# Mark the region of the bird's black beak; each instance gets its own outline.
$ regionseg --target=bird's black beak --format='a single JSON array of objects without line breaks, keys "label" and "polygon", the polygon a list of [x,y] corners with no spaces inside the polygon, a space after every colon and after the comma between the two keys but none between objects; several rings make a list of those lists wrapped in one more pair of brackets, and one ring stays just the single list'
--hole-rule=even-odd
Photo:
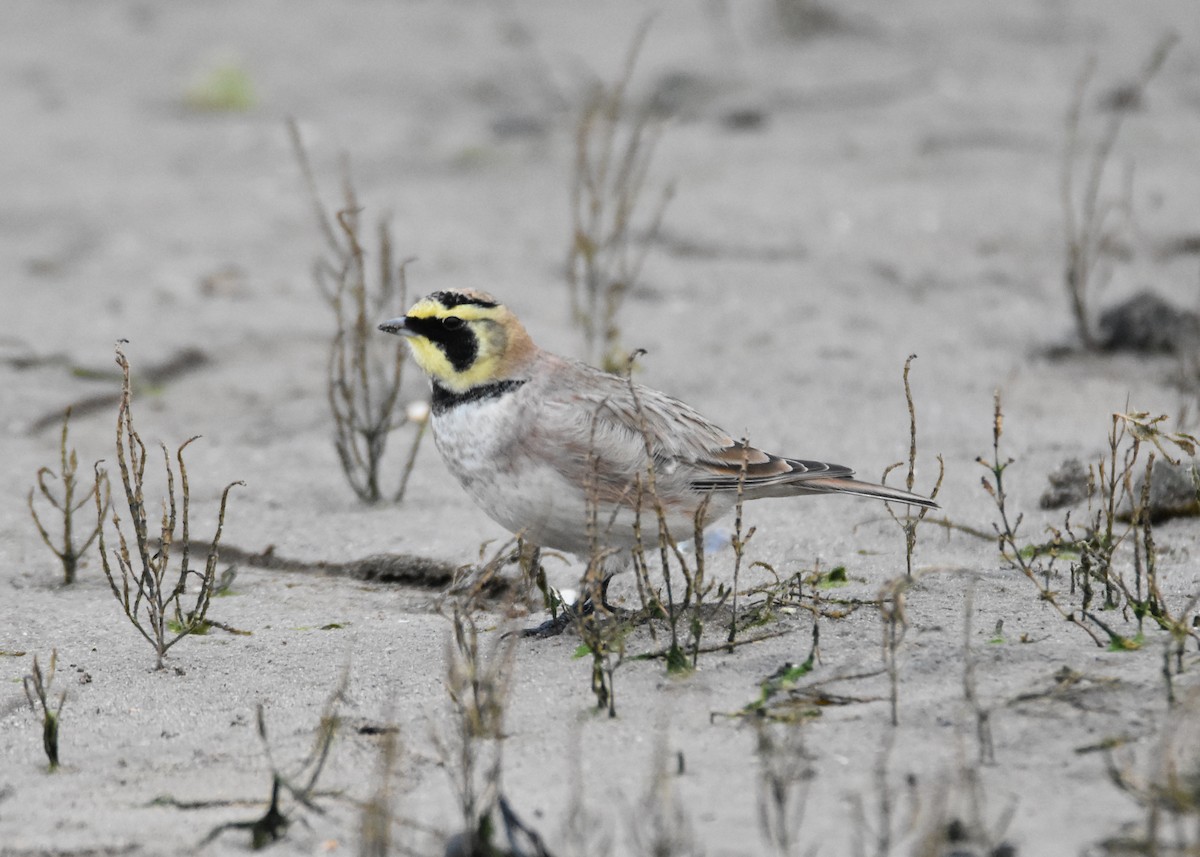
[{"label": "bird's black beak", "polygon": [[407,327],[407,317],[399,317],[384,322],[379,325],[378,329],[385,332],[403,336],[410,335],[412,331]]}]

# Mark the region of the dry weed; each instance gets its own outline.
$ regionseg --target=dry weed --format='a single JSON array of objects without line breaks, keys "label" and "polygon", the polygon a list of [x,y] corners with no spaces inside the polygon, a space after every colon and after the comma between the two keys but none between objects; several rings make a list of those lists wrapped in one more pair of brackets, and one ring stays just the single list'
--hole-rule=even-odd
[{"label": "dry weed", "polygon": [[1066,137],[1062,158],[1060,191],[1064,225],[1064,265],[1063,278],[1080,342],[1087,350],[1095,350],[1101,346],[1095,331],[1091,299],[1110,273],[1100,267],[1106,244],[1112,243],[1110,220],[1115,212],[1129,207],[1130,189],[1126,189],[1121,197],[1106,196],[1108,170],[1121,129],[1130,112],[1142,103],[1145,91],[1164,63],[1170,51],[1179,39],[1177,34],[1169,33],[1158,42],[1135,79],[1121,90],[1119,99],[1110,101],[1108,116],[1097,139],[1086,153],[1081,138],[1084,132],[1084,104],[1095,69],[1095,58],[1089,58],[1077,81],[1066,119]]},{"label": "dry weed", "polygon": [[[59,469],[57,475],[49,467],[40,467],[37,473],[37,488],[46,501],[56,510],[61,520],[61,543],[56,545],[39,516],[34,505],[34,489],[30,490],[27,500],[30,513],[43,541],[58,559],[62,567],[64,584],[69,585],[75,581],[80,559],[100,533],[110,502],[108,482],[98,475],[92,486],[76,500],[78,484],[76,477],[78,463],[76,451],[68,445],[68,429],[71,411],[69,406],[64,413],[59,447],[60,457]],[[95,525],[91,527],[81,544],[77,543],[75,513],[88,503],[94,493],[100,490],[101,483],[104,487],[104,496]],[[61,496],[56,496],[47,480],[57,480],[61,486]]]},{"label": "dry weed", "polygon": [[650,166],[661,129],[647,108],[636,111],[630,120],[626,92],[650,23],[646,21],[639,28],[628,51],[622,77],[610,86],[598,85],[586,101],[576,127],[576,158],[571,193],[572,232],[566,266],[573,321],[583,331],[586,360],[613,372],[623,368],[619,316],[624,300],[637,283],[650,246],[659,230],[662,218],[673,191],[669,186],[662,191],[656,209],[646,217],[641,217],[641,204]]},{"label": "dry weed", "polygon": [[53,649],[47,670],[43,674],[35,654],[33,661],[31,673],[23,677],[22,682],[25,694],[31,709],[36,712],[40,707],[43,726],[43,745],[51,773],[59,768],[59,746],[58,742],[60,718],[67,694],[65,690],[60,693],[56,704],[51,701],[51,689],[56,671],[57,651]]},{"label": "dry weed", "polygon": [[342,206],[331,219],[322,203],[314,175],[295,122],[289,121],[289,131],[326,246],[325,253],[314,265],[314,281],[335,316],[335,331],[330,347],[327,380],[328,401],[334,422],[335,446],[343,472],[356,496],[371,504],[384,499],[381,468],[391,433],[411,422],[416,427],[396,489],[388,495],[395,502],[402,501],[427,422],[427,409],[417,404],[405,406],[400,399],[405,363],[405,345],[376,336],[376,320],[394,311],[396,306],[407,307],[406,267],[411,259],[395,263],[388,218],[381,218],[377,226],[377,258],[370,267],[361,234],[361,210],[351,176],[348,159],[343,159]]},{"label": "dry weed", "polygon": [[[180,481],[178,516],[174,469],[166,446],[161,444],[167,481],[167,491],[156,539],[152,535],[144,494],[146,448],[133,424],[129,364],[119,344],[116,352],[123,379],[116,434],[117,452],[121,481],[133,531],[132,551],[116,510],[112,510],[112,522],[119,544],[113,553],[117,570],[113,569],[101,527],[99,545],[103,569],[112,591],[132,625],[155,649],[157,669],[162,669],[167,651],[187,635],[205,630],[207,612],[214,587],[219,544],[224,525],[229,490],[243,482],[232,482],[223,490],[215,530],[202,571],[190,567],[190,492],[183,452],[197,437],[182,443],[175,453]],[[107,481],[97,465],[94,495],[98,516],[104,513],[99,484]],[[189,609],[184,610],[181,602],[193,577],[197,588]],[[179,528],[179,571],[171,572],[172,553]]]}]

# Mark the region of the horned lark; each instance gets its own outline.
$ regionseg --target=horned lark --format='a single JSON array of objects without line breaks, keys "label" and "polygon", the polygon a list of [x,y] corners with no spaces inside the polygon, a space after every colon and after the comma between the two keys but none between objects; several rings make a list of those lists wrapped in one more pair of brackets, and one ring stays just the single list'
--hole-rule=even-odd
[{"label": "horned lark", "polygon": [[623,378],[539,349],[515,315],[490,295],[474,290],[439,291],[417,302],[405,316],[382,323],[379,329],[405,337],[415,361],[431,380],[433,437],[447,466],[478,505],[497,522],[536,546],[602,558],[604,578],[625,568],[638,536],[635,520],[651,544],[657,540],[659,506],[672,533],[682,540],[693,536],[698,512],[707,524],[732,511],[738,500],[840,492],[937,509],[933,501],[909,492],[853,479],[853,471],[841,465],[776,456],[739,442],[681,401]]}]

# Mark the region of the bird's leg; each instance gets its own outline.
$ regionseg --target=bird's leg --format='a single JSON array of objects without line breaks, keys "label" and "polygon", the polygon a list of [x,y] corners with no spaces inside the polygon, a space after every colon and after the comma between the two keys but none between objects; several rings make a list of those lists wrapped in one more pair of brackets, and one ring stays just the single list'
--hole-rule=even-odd
[{"label": "bird's leg", "polygon": [[608,600],[608,593],[611,582],[615,575],[629,569],[632,565],[632,558],[626,550],[621,552],[612,553],[605,557],[600,568],[598,592],[599,602],[601,609],[611,616],[619,616],[622,612]]},{"label": "bird's leg", "polygon": [[547,582],[545,570],[540,561],[540,547],[521,540],[518,546],[518,558],[527,587],[531,584],[537,587],[543,598],[543,603],[546,609],[551,609],[554,597]]},{"label": "bird's leg", "polygon": [[613,577],[613,573],[609,573],[603,578],[600,589],[600,600],[601,606],[607,613],[614,614],[616,611],[615,606],[610,603],[607,596],[609,586]]}]

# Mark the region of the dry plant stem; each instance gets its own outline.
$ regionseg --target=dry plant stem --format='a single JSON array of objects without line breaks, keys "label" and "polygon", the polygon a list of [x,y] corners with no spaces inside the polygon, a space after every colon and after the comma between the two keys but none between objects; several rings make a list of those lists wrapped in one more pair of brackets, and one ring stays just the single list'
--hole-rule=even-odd
[{"label": "dry plant stem", "polygon": [[[878,795],[878,812],[876,836],[877,856],[884,857],[890,854],[893,834],[893,820],[895,813],[894,799],[888,779],[891,756],[895,744],[896,730],[894,728],[886,731],[874,770],[875,784]],[[892,727],[896,725],[893,718]]]},{"label": "dry plant stem", "polygon": [[743,527],[744,486],[748,467],[749,443],[747,438],[742,438],[743,454],[739,472],[735,510],[734,533],[732,543],[734,554],[734,565],[731,598],[731,616],[727,640],[731,653],[736,639],[738,611],[738,591],[740,571],[743,563],[746,547],[755,532],[754,526],[744,532]]},{"label": "dry plant stem", "polygon": [[[619,314],[625,297],[637,282],[649,248],[658,232],[673,189],[665,188],[640,237],[634,234],[635,219],[660,130],[645,110],[637,115],[622,142],[619,127],[626,111],[625,95],[650,23],[648,18],[639,28],[627,54],[622,78],[610,87],[599,87],[586,104],[576,127],[576,161],[571,192],[572,232],[566,267],[574,322],[583,330],[587,360],[613,370],[618,367]],[[632,244],[639,237],[643,247],[635,251]]]},{"label": "dry plant stem", "polygon": [[910,829],[913,835],[912,854],[928,857],[959,853],[996,855],[1014,852],[1000,838],[1010,824],[1014,813],[1015,801],[991,824],[988,820],[987,801],[989,793],[984,784],[980,766],[967,763],[959,747],[957,771],[943,773],[936,783],[923,819],[914,819]]},{"label": "dry plant stem", "polygon": [[[768,640],[786,636],[794,633],[794,628],[788,627],[777,630],[766,632],[748,637],[743,637],[732,643],[725,641],[701,646],[698,652],[705,654],[723,651],[728,652],[732,649]],[[640,660],[664,660],[670,665],[677,662],[680,650],[667,648],[649,652],[640,653],[636,656]]]},{"label": "dry plant stem", "polygon": [[[1158,427],[1167,417],[1151,418],[1147,413],[1124,413],[1113,415],[1126,427],[1133,440],[1126,460],[1127,464],[1123,479],[1125,493],[1132,501],[1134,494],[1131,485],[1134,466],[1141,443],[1150,443],[1155,449],[1147,455],[1140,493],[1133,505],[1128,531],[1133,533],[1135,569],[1135,593],[1132,598],[1122,579],[1118,577],[1118,585],[1127,601],[1134,605],[1141,632],[1143,616],[1149,615],[1161,627],[1175,635],[1183,618],[1190,612],[1194,599],[1176,616],[1172,616],[1159,585],[1150,501],[1152,479],[1157,452],[1171,465],[1178,466],[1181,462],[1173,456],[1166,446],[1194,458],[1197,450],[1197,441],[1192,435],[1181,432],[1164,432]],[[1200,641],[1200,633],[1191,633]]]},{"label": "dry plant stem", "polygon": [[415,435],[408,452],[397,489],[393,497],[394,502],[401,503],[405,496],[410,478],[414,469],[419,448],[429,425],[429,419],[427,417],[418,421]]},{"label": "dry plant stem", "polygon": [[[1082,534],[1077,534],[1068,513],[1064,526],[1069,542],[1078,547],[1078,561],[1071,563],[1071,595],[1079,587],[1081,594],[1080,612],[1086,614],[1091,609],[1097,581],[1104,585],[1104,606],[1114,608],[1112,558],[1117,547],[1112,537],[1118,491],[1124,489],[1124,483],[1116,476],[1119,472],[1117,454],[1123,433],[1118,433],[1118,422],[1113,420],[1109,435],[1109,461],[1100,460],[1094,469],[1089,468],[1089,518]],[[1099,509],[1095,508],[1091,497],[1099,492]],[[1045,584],[1049,586],[1050,571],[1048,566],[1045,570]],[[1054,541],[1061,541],[1061,537],[1056,531]]]},{"label": "dry plant stem", "polygon": [[256,710],[257,729],[277,787],[282,787],[301,805],[319,814],[324,812],[314,801],[318,781],[328,760],[334,740],[341,723],[339,708],[349,687],[350,671],[348,667],[343,670],[338,683],[325,701],[310,752],[296,765],[294,773],[287,774],[275,763],[268,738],[264,708],[260,702]]},{"label": "dry plant stem", "polygon": [[995,765],[994,743],[991,728],[990,711],[982,706],[979,700],[976,679],[975,661],[972,650],[972,632],[974,612],[974,597],[977,578],[973,576],[968,584],[964,601],[963,664],[963,697],[975,720],[978,763],[984,765]]},{"label": "dry plant stem", "polygon": [[[640,473],[635,480],[635,500],[634,507],[637,512],[633,524],[635,544],[631,551],[631,555],[639,601],[643,613],[649,617],[660,615],[665,617],[666,611],[650,579],[640,519],[644,498],[644,486]],[[649,622],[647,626],[653,641],[658,642],[657,630],[654,622]]]},{"label": "dry plant stem", "polygon": [[[1129,496],[1130,483],[1123,475],[1129,473],[1137,454],[1136,442],[1126,451],[1123,465],[1118,455],[1125,435],[1125,425],[1113,414],[1109,436],[1109,458],[1107,463],[1101,461],[1098,468],[1102,507],[1091,532],[1083,541],[1080,564],[1092,574],[1085,576],[1085,586],[1089,585],[1092,575],[1104,582],[1104,607],[1115,607],[1113,557],[1125,536],[1114,537],[1117,518],[1117,509],[1123,498]],[[1090,592],[1085,590],[1084,610],[1089,608]]]},{"label": "dry plant stem", "polygon": [[[60,438],[60,461],[58,475],[46,466],[37,471],[37,489],[62,518],[62,535],[60,544],[56,545],[40,518],[34,505],[34,490],[30,490],[27,501],[31,516],[43,541],[59,560],[63,569],[63,583],[69,585],[75,581],[80,559],[99,535],[110,503],[107,481],[97,477],[91,488],[84,492],[79,500],[75,499],[78,486],[76,476],[78,464],[76,452],[68,445],[68,429],[71,411],[69,406],[64,413]],[[89,502],[92,494],[99,489],[102,481],[104,485],[104,498],[95,525],[81,544],[76,544],[75,532],[75,513]],[[47,481],[57,479],[61,485],[61,497],[56,497]]]},{"label": "dry plant stem", "polygon": [[[459,567],[451,574],[450,583],[439,601],[439,612],[444,604],[455,603],[462,605],[469,611],[474,610],[481,601],[488,597],[488,593],[504,587],[500,580],[503,567],[515,559],[520,565],[527,581],[531,575],[530,567],[540,568],[538,560],[539,553],[535,548],[531,555],[526,553],[529,548],[519,534],[502,544],[488,556],[487,551],[492,542],[485,542],[480,546],[478,566],[467,565]],[[529,557],[531,565],[525,564]]]},{"label": "dry plant stem", "polygon": [[1106,751],[1107,772],[1112,783],[1145,810],[1144,840],[1137,842],[1137,853],[1152,855],[1200,855],[1200,792],[1196,785],[1200,778],[1200,757],[1196,750],[1200,743],[1200,691],[1194,691],[1168,714],[1158,746],[1149,762],[1147,775],[1133,771],[1133,759],[1120,763],[1111,748]]},{"label": "dry plant stem", "polygon": [[[643,501],[648,497],[653,505],[657,524],[657,543],[667,600],[664,607],[670,630],[671,641],[668,659],[669,672],[687,669],[686,655],[679,643],[678,622],[683,612],[690,604],[696,589],[694,576],[683,553],[668,526],[666,511],[657,490],[657,476],[654,464],[655,459],[651,434],[646,422],[640,397],[631,377],[635,360],[646,351],[637,348],[627,359],[626,377],[643,440],[647,463],[644,484],[640,478],[637,482],[637,540],[639,550],[641,545],[640,522]],[[677,607],[673,594],[670,559],[674,556],[685,582],[685,593],[682,601]],[[698,509],[692,532],[702,535],[695,547],[698,557],[704,550],[702,534],[705,523],[704,516],[708,505],[706,500]],[[644,567],[644,556],[641,560]]]},{"label": "dry plant stem", "polygon": [[300,805],[318,814],[323,814],[324,810],[315,803],[317,783],[327,761],[340,724],[339,705],[344,699],[350,675],[348,666],[342,673],[338,684],[327,699],[323,708],[313,745],[307,756],[300,761],[292,774],[285,774],[275,762],[268,736],[264,706],[260,702],[256,708],[256,726],[272,775],[271,795],[267,812],[256,820],[224,823],[212,829],[199,845],[201,849],[227,830],[247,830],[251,833],[251,849],[258,850],[282,838],[290,822],[289,816],[281,808],[281,796],[286,792]]},{"label": "dry plant stem", "polygon": [[[377,226],[378,258],[374,275],[368,271],[367,254],[360,239],[359,205],[347,159],[343,159],[343,207],[330,219],[321,202],[315,178],[294,120],[288,122],[289,132],[326,246],[326,256],[315,263],[314,281],[335,315],[336,331],[331,343],[327,377],[327,394],[335,430],[335,445],[342,468],[351,488],[364,502],[377,503],[386,496],[381,484],[381,469],[390,433],[409,421],[399,408],[405,353],[403,344],[380,339],[374,328],[379,317],[407,303],[406,267],[411,258],[395,264],[388,220],[382,217]],[[425,426],[424,420],[418,424],[393,501],[402,501]]]},{"label": "dry plant stem", "polygon": [[[908,492],[913,492],[917,452],[917,423],[914,403],[909,378],[912,361],[916,358],[917,354],[910,354],[904,364],[903,379],[907,408],[910,419],[910,445],[908,457],[908,467],[905,485]],[[917,528],[930,509],[922,506],[915,514],[909,506],[902,520],[896,513],[891,504],[885,502],[888,513],[901,528],[905,536],[906,550],[906,576],[911,579],[913,573],[912,561],[917,539]],[[940,453],[937,457],[939,465],[939,473],[929,499],[936,499],[944,477],[944,461]],[[885,469],[881,480],[885,485],[888,474],[903,463],[898,462]]]},{"label": "dry plant stem", "polygon": [[808,795],[809,784],[816,774],[809,764],[809,755],[804,742],[802,722],[786,723],[775,723],[764,718],[753,719],[756,736],[756,753],[759,763],[759,787],[758,803],[760,827],[767,842],[779,857],[790,857],[796,850]]},{"label": "dry plant stem", "polygon": [[887,857],[891,854],[894,834],[895,799],[889,781],[889,768],[896,737],[896,729],[885,730],[873,770],[874,788],[877,799],[874,824],[869,823],[862,794],[852,797],[855,835],[854,853],[859,857],[867,857],[867,837],[873,833],[874,857]]},{"label": "dry plant stem", "polygon": [[[694,596],[694,604],[692,608],[690,629],[692,637],[691,642],[691,669],[697,669],[704,626],[703,618],[704,600],[714,587],[714,583],[705,579],[705,544],[704,527],[711,495],[703,500],[695,513],[693,539],[695,554],[695,569],[688,582]],[[718,610],[729,593],[723,590],[716,605]],[[683,571],[686,577],[686,565]]]},{"label": "dry plant stem", "polygon": [[1147,613],[1159,620],[1166,612],[1157,583],[1156,553],[1150,516],[1150,493],[1155,456],[1152,451],[1147,458],[1140,495],[1133,509],[1131,524],[1136,536],[1134,540],[1135,592],[1135,611],[1139,635],[1143,633],[1143,620]]},{"label": "dry plant stem", "polygon": [[[1111,110],[1101,135],[1082,164],[1083,191],[1077,194],[1078,165],[1083,157],[1080,141],[1084,100],[1095,68],[1095,58],[1089,58],[1076,84],[1074,96],[1066,117],[1066,138],[1062,163],[1061,200],[1063,209],[1065,250],[1064,280],[1080,340],[1086,349],[1093,350],[1099,346],[1093,330],[1089,301],[1094,288],[1093,277],[1104,239],[1106,223],[1116,204],[1102,199],[1106,173],[1120,130],[1130,109],[1117,105]],[[1174,33],[1168,33],[1157,44],[1138,76],[1126,90],[1125,98],[1132,103],[1139,101],[1179,37]]]},{"label": "dry plant stem", "polygon": [[559,842],[560,854],[566,857],[609,857],[613,851],[613,823],[593,806],[603,807],[603,803],[593,795],[588,795],[583,770],[585,747],[582,731],[586,722],[577,718],[571,727],[570,742],[566,755],[566,760],[569,767],[568,801]]},{"label": "dry plant stem", "polygon": [[36,711],[40,707],[43,724],[43,747],[48,759],[49,771],[54,772],[59,768],[58,741],[58,733],[61,712],[67,695],[65,690],[60,693],[56,704],[50,701],[51,689],[56,669],[57,651],[53,649],[47,671],[43,674],[35,654],[31,673],[23,677],[22,681],[25,694],[31,708]]},{"label": "dry plant stem", "polygon": [[[1108,452],[1091,473],[1089,484],[1099,496],[1081,533],[1075,531],[1068,516],[1064,529],[1069,541],[1064,542],[1063,532],[1051,528],[1054,538],[1048,548],[1037,546],[1031,557],[1019,547],[1015,536],[1021,518],[1010,524],[1004,505],[1003,471],[1012,460],[1001,462],[997,447],[1003,421],[997,396],[992,463],[981,461],[992,473],[992,480],[982,480],[1001,513],[1001,523],[995,525],[1002,556],[1014,567],[1020,569],[1038,588],[1041,596],[1063,615],[1089,633],[1099,646],[1105,642],[1090,626],[1100,629],[1115,649],[1139,648],[1146,616],[1174,637],[1180,633],[1200,640],[1200,632],[1182,625],[1191,607],[1185,608],[1182,614],[1172,615],[1159,587],[1155,545],[1149,509],[1151,479],[1157,454],[1178,465],[1169,448],[1194,457],[1198,443],[1193,436],[1160,428],[1166,416],[1152,417],[1144,412],[1113,413],[1108,435]],[[1081,588],[1080,610],[1068,612],[1057,603],[1057,594],[1049,588],[1053,560],[1064,544],[1079,554],[1071,566],[1071,594]],[[1093,600],[1096,586],[1103,586],[1103,609],[1116,611],[1127,620],[1131,612],[1137,623],[1138,637],[1130,638],[1119,633],[1093,609]],[[1134,578],[1131,584],[1115,566],[1115,557],[1125,543],[1132,543]],[[1134,478],[1142,464],[1140,454],[1144,446],[1154,447],[1143,466],[1141,491],[1133,489]],[[1128,523],[1121,523],[1121,508],[1130,508]],[[1038,557],[1049,554],[1050,561],[1043,565]]]},{"label": "dry plant stem", "polygon": [[890,725],[895,728],[898,724],[898,651],[909,627],[905,607],[905,600],[908,588],[914,582],[912,577],[892,579],[880,592],[878,601],[883,623],[882,653],[889,682]]},{"label": "dry plant stem", "polygon": [[[116,439],[119,468],[134,539],[133,554],[116,510],[112,511],[112,522],[118,537],[118,548],[114,553],[120,577],[112,568],[102,528],[98,538],[103,569],[111,589],[131,623],[154,648],[157,668],[162,669],[167,650],[184,637],[203,626],[213,589],[229,491],[241,481],[228,484],[222,493],[216,529],[202,572],[190,567],[190,493],[183,451],[196,437],[186,440],[177,450],[176,459],[181,483],[182,515],[178,518],[174,471],[167,448],[162,446],[168,486],[155,549],[144,499],[145,446],[133,424],[129,364],[119,346],[116,359],[123,372],[122,396],[118,413]],[[170,569],[177,524],[181,529],[182,542],[178,573],[173,578]],[[191,575],[197,578],[198,589],[190,610],[184,611],[180,605]],[[103,510],[99,484],[103,478],[97,462],[95,469],[97,484],[93,494],[99,515]],[[180,630],[169,629],[172,619]]]},{"label": "dry plant stem", "polygon": [[981,529],[952,521],[947,515],[940,518],[929,518],[929,524],[940,527],[948,532],[952,530],[989,542],[994,542],[996,538],[995,532]]},{"label": "dry plant stem", "polygon": [[617,694],[614,674],[625,659],[624,627],[604,607],[604,595],[605,559],[609,556],[607,552],[594,552],[583,575],[583,599],[575,617],[575,629],[592,657],[592,692],[596,698],[596,710],[607,711],[610,718],[617,717]]},{"label": "dry plant stem", "polygon": [[598,710],[606,710],[610,718],[616,718],[614,673],[624,660],[624,639],[625,629],[615,617],[609,615],[603,604],[603,582],[605,561],[610,554],[606,552],[595,552],[591,558],[583,579],[584,602],[590,602],[591,610],[581,610],[576,619],[576,626],[582,642],[587,647],[592,659],[591,689],[596,698]]},{"label": "dry plant stem", "polygon": [[[647,498],[655,506],[656,512],[661,513],[661,504],[657,492],[657,476],[654,464],[654,453],[652,439],[644,417],[640,397],[632,377],[636,360],[647,352],[643,349],[635,349],[627,359],[626,378],[633,402],[648,464],[644,476],[640,473],[635,479],[636,497],[635,511],[636,543],[640,553],[642,546],[641,529],[640,522]],[[672,618],[674,606],[671,590],[671,581],[668,572],[668,547],[664,535],[669,537],[669,532],[665,532],[665,515],[656,513],[656,522],[658,526],[658,546],[664,574],[664,581],[668,598],[668,605],[661,605],[666,608],[668,619]],[[677,642],[673,635],[672,644]]]},{"label": "dry plant stem", "polygon": [[[675,789],[672,776],[668,768],[666,740],[667,730],[665,724],[660,731],[653,756],[651,773],[646,792],[634,817],[633,837],[636,850],[630,853],[647,854],[656,857],[680,857],[700,854],[686,806]],[[677,757],[676,772],[680,764]]]},{"label": "dry plant stem", "polygon": [[1174,683],[1174,674],[1182,674],[1184,666],[1183,658],[1185,645],[1188,639],[1194,639],[1197,634],[1195,629],[1200,622],[1200,617],[1194,613],[1200,601],[1200,592],[1196,592],[1181,608],[1176,619],[1168,626],[1170,635],[1164,642],[1162,671],[1166,689],[1168,706],[1173,707],[1177,701]]},{"label": "dry plant stem", "polygon": [[1000,459],[999,446],[1003,431],[1003,414],[1000,394],[998,390],[994,393],[993,436],[993,455],[990,463],[981,456],[976,460],[991,473],[991,481],[986,475],[982,480],[982,486],[993,499],[1000,517],[1000,522],[993,524],[1001,557],[1010,565],[1018,570],[1037,588],[1040,598],[1047,603],[1065,620],[1079,627],[1092,638],[1096,645],[1101,647],[1106,643],[1098,634],[1071,612],[1064,609],[1057,600],[1057,594],[1039,579],[1034,568],[1024,555],[1017,541],[1017,535],[1023,516],[1018,515],[1015,521],[1010,520],[1003,478],[1005,471],[1014,459]]},{"label": "dry plant stem", "polygon": [[[1182,432],[1169,432],[1159,427],[1167,417],[1151,417],[1147,412],[1113,414],[1109,435],[1109,453],[1097,466],[1100,506],[1082,536],[1076,536],[1068,524],[1067,531],[1079,553],[1079,559],[1072,569],[1073,580],[1079,580],[1083,590],[1082,614],[1107,634],[1113,647],[1138,648],[1146,616],[1174,637],[1181,632],[1200,641],[1200,632],[1185,625],[1190,606],[1174,616],[1159,587],[1155,545],[1149,505],[1154,464],[1159,454],[1174,466],[1180,464],[1167,447],[1194,457],[1197,446],[1196,438]],[[1139,638],[1132,640],[1118,633],[1091,611],[1093,581],[1104,584],[1104,608],[1119,609],[1125,617],[1131,610],[1136,620]],[[1132,586],[1113,564],[1116,553],[1127,541],[1132,543],[1134,578]],[[1141,491],[1134,491],[1133,482],[1137,472],[1142,448],[1147,445],[1152,447],[1143,470]],[[1127,505],[1130,510],[1128,523],[1119,524],[1119,510]]]},{"label": "dry plant stem", "polygon": [[544,609],[550,612],[552,620],[556,620],[562,607],[561,595],[549,585],[545,568],[542,563],[542,552],[540,547],[525,541],[522,535],[517,534],[515,551],[526,591],[530,593],[535,589],[540,593]]},{"label": "dry plant stem", "polygon": [[358,203],[347,176],[345,187],[345,209],[337,213],[337,222],[344,234],[345,250],[340,267],[325,267],[327,297],[337,319],[337,330],[330,348],[327,393],[335,424],[335,445],[344,471],[358,497],[369,503],[381,501],[380,470],[389,434],[395,425],[404,357],[403,348],[388,344],[388,353],[381,358],[372,353],[374,325],[371,319],[395,303],[406,304],[403,263],[399,268],[400,297],[392,299],[391,247],[385,222],[378,226],[383,297],[369,309],[365,253],[358,239]]},{"label": "dry plant stem", "polygon": [[[508,699],[516,636],[500,633],[490,656],[485,657],[480,649],[477,625],[465,606],[456,602],[451,605],[449,617],[453,631],[447,652],[447,688],[451,705],[449,734],[435,733],[434,740],[458,799],[464,831],[475,847],[486,848],[488,827],[501,792],[502,755],[504,734],[503,721]],[[490,853],[486,851],[473,851],[469,853]]]},{"label": "dry plant stem", "polygon": [[400,751],[397,728],[384,729],[381,739],[374,792],[363,805],[360,817],[359,857],[387,857],[392,852],[393,796],[391,781]]},{"label": "dry plant stem", "polygon": [[[589,440],[589,480],[586,486],[586,516],[585,527],[589,543],[588,563],[581,581],[581,596],[575,624],[578,632],[592,659],[591,688],[596,698],[597,710],[607,710],[610,718],[616,718],[614,673],[624,658],[624,630],[616,618],[610,615],[605,602],[606,576],[610,573],[609,561],[618,551],[601,547],[600,536],[602,527],[599,517],[599,479],[600,458],[595,451],[595,431],[598,423],[594,417]],[[604,530],[612,526],[611,520],[604,523]]]}]

